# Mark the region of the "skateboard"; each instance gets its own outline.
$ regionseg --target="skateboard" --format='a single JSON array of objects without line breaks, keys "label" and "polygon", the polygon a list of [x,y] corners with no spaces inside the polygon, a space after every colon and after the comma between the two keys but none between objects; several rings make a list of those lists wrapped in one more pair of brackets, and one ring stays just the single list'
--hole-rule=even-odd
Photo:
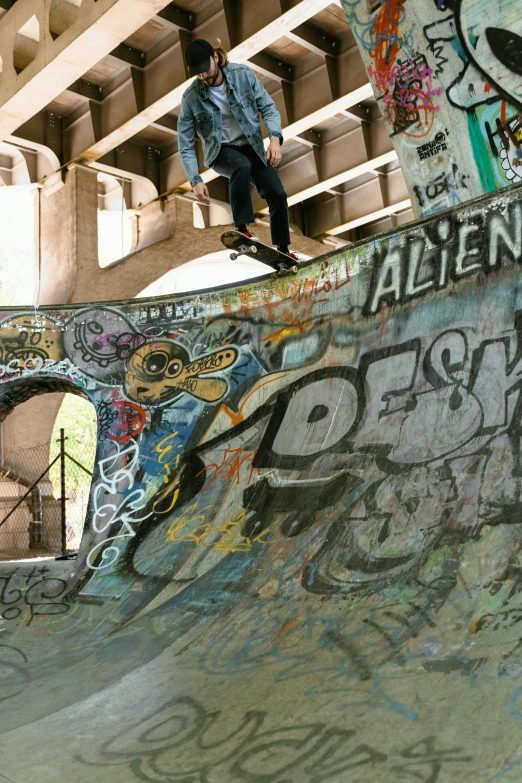
[{"label": "skateboard", "polygon": [[230,255],[231,260],[235,260],[241,255],[247,256],[270,266],[274,271],[276,277],[288,273],[297,273],[298,265],[281,252],[259,241],[249,239],[239,232],[234,230],[230,230],[221,234],[221,241],[226,248],[232,251]]}]

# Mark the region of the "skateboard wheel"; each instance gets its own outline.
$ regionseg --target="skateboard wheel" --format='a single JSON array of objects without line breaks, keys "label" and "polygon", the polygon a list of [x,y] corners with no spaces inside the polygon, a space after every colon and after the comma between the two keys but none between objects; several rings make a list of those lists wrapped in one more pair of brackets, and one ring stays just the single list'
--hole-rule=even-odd
[{"label": "skateboard wheel", "polygon": [[250,247],[250,251],[253,253],[257,253],[258,248],[254,245],[253,245],[251,246]]},{"label": "skateboard wheel", "polygon": [[296,265],[292,265],[290,268],[290,269],[294,274],[297,273],[298,269]]},{"label": "skateboard wheel", "polygon": [[238,254],[236,253],[231,253],[230,255],[230,259],[234,261],[238,258]]}]

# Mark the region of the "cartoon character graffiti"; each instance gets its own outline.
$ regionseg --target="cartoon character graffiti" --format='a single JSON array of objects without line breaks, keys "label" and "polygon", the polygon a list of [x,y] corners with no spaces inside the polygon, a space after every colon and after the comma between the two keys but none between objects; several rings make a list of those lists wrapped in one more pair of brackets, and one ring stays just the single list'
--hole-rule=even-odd
[{"label": "cartoon character graffiti", "polygon": [[125,380],[125,390],[130,399],[143,404],[152,405],[162,405],[173,402],[183,394],[187,393],[198,399],[210,402],[217,402],[226,394],[228,387],[227,381],[219,377],[202,377],[231,367],[238,358],[238,350],[232,347],[212,352],[192,360],[187,350],[175,341],[162,340],[144,345],[133,353],[129,360]]}]

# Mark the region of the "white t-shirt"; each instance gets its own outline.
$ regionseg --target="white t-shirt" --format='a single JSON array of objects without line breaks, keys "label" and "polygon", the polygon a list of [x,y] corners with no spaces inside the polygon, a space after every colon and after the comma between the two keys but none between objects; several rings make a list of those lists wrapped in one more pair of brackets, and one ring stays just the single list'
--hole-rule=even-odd
[{"label": "white t-shirt", "polygon": [[247,144],[248,142],[239,124],[235,118],[230,107],[227,95],[225,81],[219,87],[210,87],[209,90],[211,98],[220,111],[222,120],[222,144],[233,144],[238,145]]}]

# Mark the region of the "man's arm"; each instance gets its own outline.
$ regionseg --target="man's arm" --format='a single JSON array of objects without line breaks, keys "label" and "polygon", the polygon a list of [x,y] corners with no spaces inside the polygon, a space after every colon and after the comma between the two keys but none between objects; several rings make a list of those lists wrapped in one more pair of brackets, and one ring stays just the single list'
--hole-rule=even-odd
[{"label": "man's arm", "polygon": [[194,147],[195,137],[195,124],[193,115],[185,100],[182,99],[180,112],[177,125],[178,139],[178,148],[181,162],[189,182],[192,188],[198,183],[202,183],[203,179],[199,174],[199,169]]},{"label": "man's arm", "polygon": [[281,118],[273,100],[264,87],[261,82],[253,71],[249,69],[250,82],[256,102],[258,110],[261,114],[267,129],[269,137],[278,137],[282,146],[284,140],[282,132]]}]

